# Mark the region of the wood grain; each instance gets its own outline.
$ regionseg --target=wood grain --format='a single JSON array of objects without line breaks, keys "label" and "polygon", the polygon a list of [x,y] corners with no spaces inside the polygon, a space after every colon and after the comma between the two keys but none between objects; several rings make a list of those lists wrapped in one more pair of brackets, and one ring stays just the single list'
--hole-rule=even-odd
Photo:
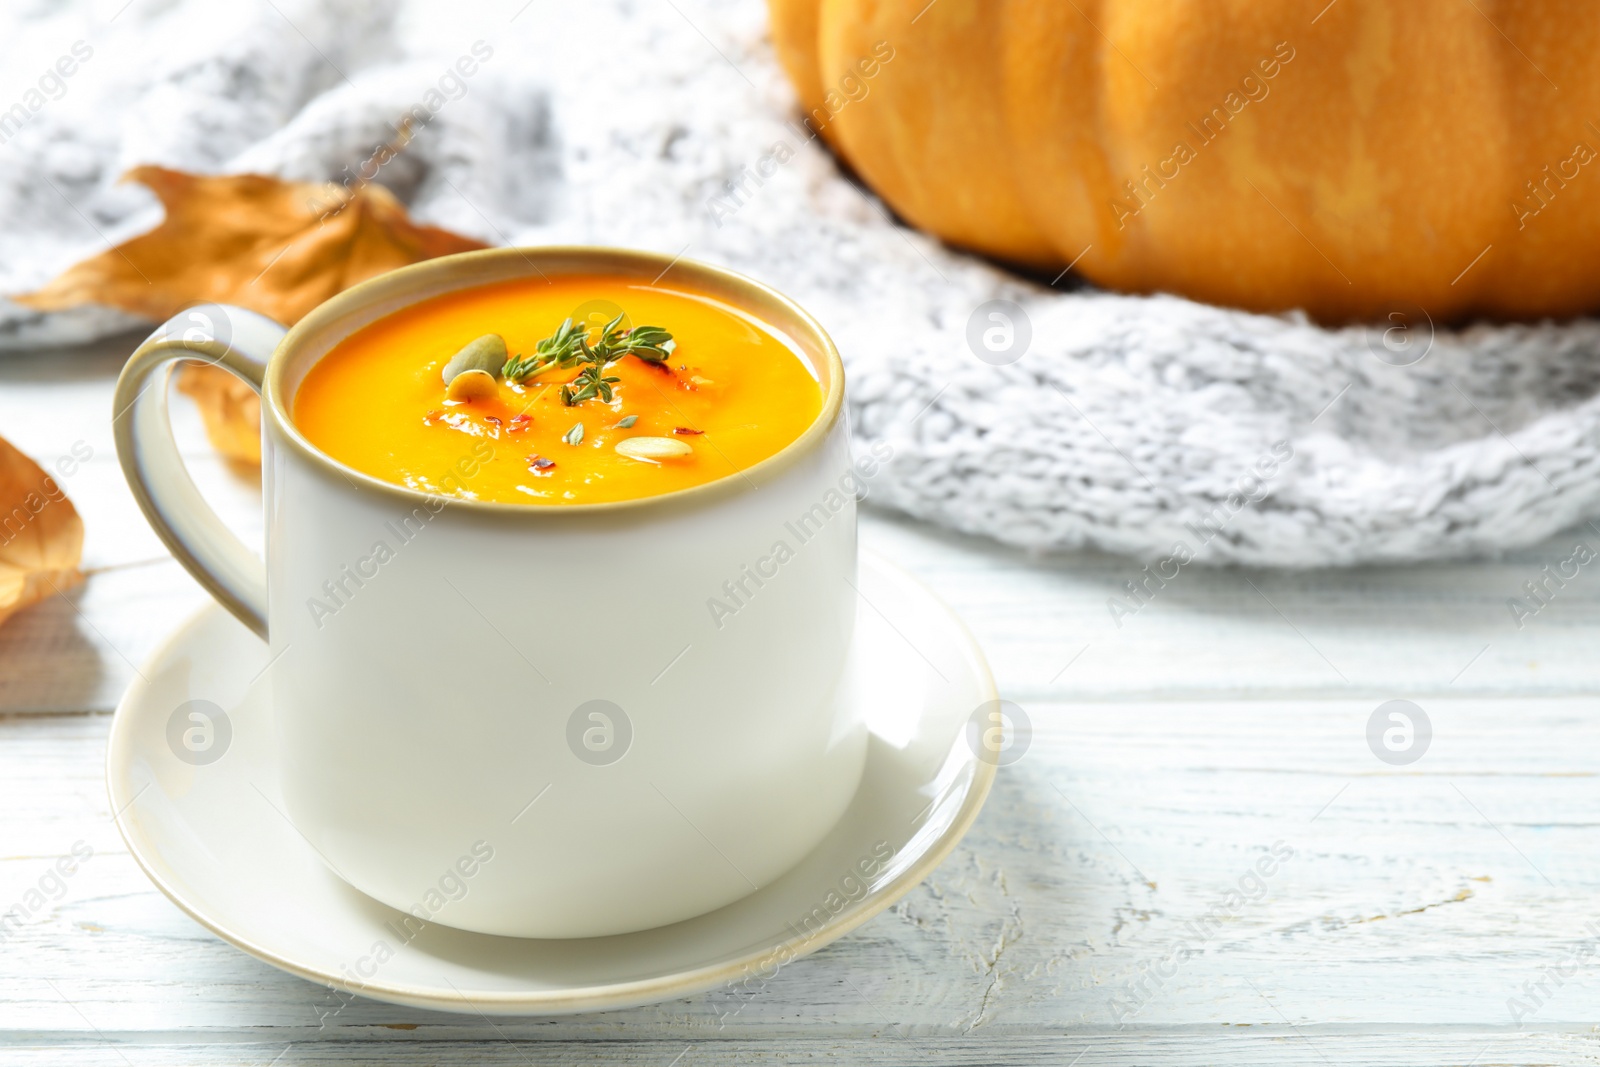
[{"label": "wood grain", "polygon": [[[1519,620],[1507,606],[1544,567],[1566,559],[1580,540],[1600,552],[1600,532],[1587,526],[1495,561],[1293,573],[1187,567],[1131,614],[1112,613],[1107,600],[1127,607],[1125,584],[1142,576],[1142,564],[1090,553],[1041,557],[941,531],[869,508],[862,518],[862,541],[922,578],[962,615],[987,650],[1002,687],[1016,699],[1191,699],[1222,695],[1246,697],[1579,694],[1595,689],[1594,649],[1600,646],[1600,561],[1583,568],[1534,615]],[[166,633],[204,600],[198,587],[172,563],[149,564],[167,555],[134,505],[115,462],[108,419],[113,373],[136,339],[124,338],[82,351],[11,357],[0,365],[0,433],[45,463],[84,440],[95,457],[64,484],[87,523],[85,566],[107,568],[66,604],[37,608],[25,626],[0,628],[0,663],[54,648],[65,657],[38,660],[31,683],[0,677],[0,712],[111,708],[137,665]],[[228,523],[250,543],[260,544],[262,524],[258,478],[228,466],[211,452],[192,406],[181,396],[172,402],[176,426],[194,477]]]},{"label": "wood grain", "polygon": [[[1505,601],[1592,529],[1495,561],[1301,575],[1188,569],[1119,626],[1105,605],[1139,566],[1100,556],[1032,557],[868,511],[862,540],[920,576],[962,613],[990,654],[1003,690],[1032,719],[1032,747],[1001,779],[976,828],[937,873],[888,913],[752,994],[728,989],[649,1008],[569,1019],[485,1020],[351,1001],[261,964],[207,934],[159,895],[132,864],[109,821],[101,768],[109,708],[150,649],[204,598],[145,526],[116,470],[108,427],[111,381],[130,341],[0,361],[0,432],[44,461],[86,441],[96,455],[64,484],[88,523],[86,587],[16,616],[0,636],[0,912],[40,892],[46,899],[0,942],[0,1043],[8,1062],[133,1063],[746,1063],[750,1062],[1109,1063],[1570,1063],[1600,1060],[1593,1010],[1600,987],[1600,734],[1593,685],[1600,581],[1586,569],[1519,629]],[[175,400],[177,425],[196,478],[241,536],[260,542],[258,484],[212,458],[192,410]],[[1433,743],[1417,764],[1391,768],[1367,749],[1366,720],[1380,700],[1415,699],[1432,717]],[[57,891],[50,866],[80,840],[95,852]],[[1275,849],[1293,851],[1264,877],[1255,866]]]},{"label": "wood grain", "polygon": [[[1224,1043],[1246,1063],[1265,1031],[1299,1044],[1423,1031],[1459,1054],[1471,1040],[1519,1039],[1507,1002],[1596,940],[1600,791],[1595,788],[1600,733],[1580,728],[1600,710],[1593,699],[1523,701],[1511,715],[1499,700],[1429,702],[1436,735],[1427,756],[1408,769],[1387,768],[1365,748],[1365,702],[1032,704],[1033,746],[1002,778],[978,825],[944,867],[888,913],[819,955],[791,966],[753,996],[731,989],[648,1008],[578,1018],[497,1020],[496,1029],[516,1042],[723,1043],[772,1039],[907,1040],[955,1063],[978,1035],[1023,1046],[1043,1034],[1131,1050],[1182,1038]],[[447,1044],[490,1037],[485,1021],[341,998],[248,958],[199,929],[147,884],[115,838],[100,781],[105,716],[11,718],[0,736],[0,802],[8,809],[0,901],[15,902],[78,840],[95,849],[59,896],[7,940],[0,983],[0,1039],[28,1044],[83,1040],[88,1024],[122,1043],[164,1045],[191,1031],[212,1043],[341,1043],[399,1025],[406,1041]],[[1591,956],[1524,1021],[1524,1032],[1577,1038],[1588,1030],[1600,966]],[[1226,897],[1273,847],[1293,853],[1231,909]],[[1136,983],[1184,940],[1194,949],[1141,996]],[[1207,940],[1193,934],[1208,913],[1216,930]]]}]

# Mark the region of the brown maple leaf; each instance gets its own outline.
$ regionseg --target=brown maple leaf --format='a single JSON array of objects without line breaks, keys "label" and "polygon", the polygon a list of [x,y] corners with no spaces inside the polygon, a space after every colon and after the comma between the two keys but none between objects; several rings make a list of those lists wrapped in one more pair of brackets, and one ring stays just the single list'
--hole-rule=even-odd
[{"label": "brown maple leaf", "polygon": [[[123,176],[151,188],[165,208],[165,218],[157,228],[69,268],[38,291],[12,299],[39,310],[60,310],[86,304],[109,306],[159,321],[196,302],[220,302],[254,310],[288,326],[341,290],[389,270],[434,257],[487,247],[474,239],[411,221],[401,203],[381,185],[368,184],[354,191],[332,184],[292,182],[261,175],[201,176],[154,166],[141,166]],[[179,375],[180,389],[197,400],[213,446],[231,459],[259,463],[259,406],[253,393],[222,369],[191,364]]]},{"label": "brown maple leaf", "polygon": [[81,583],[83,576],[78,568],[82,551],[83,525],[78,513],[55,480],[5,439],[0,437],[0,625],[18,610]]}]

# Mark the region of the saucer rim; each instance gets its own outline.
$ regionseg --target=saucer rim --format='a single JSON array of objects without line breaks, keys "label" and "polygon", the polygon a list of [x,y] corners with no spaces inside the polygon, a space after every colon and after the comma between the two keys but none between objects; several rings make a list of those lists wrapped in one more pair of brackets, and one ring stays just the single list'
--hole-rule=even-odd
[{"label": "saucer rim", "polygon": [[[634,1007],[697,994],[749,973],[752,966],[787,951],[789,963],[818,951],[888,909],[929,876],[955,849],[984,807],[998,770],[996,762],[975,758],[975,770],[958,815],[906,870],[875,892],[870,892],[813,934],[770,942],[727,962],[646,979],[532,992],[455,990],[459,1003],[430,988],[391,983],[353,984],[343,975],[304,966],[210,919],[147,863],[133,830],[133,802],[138,797],[118,769],[129,767],[132,708],[145,697],[149,674],[214,613],[228,614],[222,604],[207,602],[179,625],[146,657],[116,707],[108,735],[105,761],[107,793],[117,830],[134,861],[155,886],[182,911],[208,931],[250,955],[284,971],[313,982],[379,1000],[420,1009],[498,1014],[561,1015]],[[923,582],[876,551],[861,550],[860,561],[911,587],[937,605],[963,640],[984,702],[999,699],[993,675],[980,644],[960,616]]]}]

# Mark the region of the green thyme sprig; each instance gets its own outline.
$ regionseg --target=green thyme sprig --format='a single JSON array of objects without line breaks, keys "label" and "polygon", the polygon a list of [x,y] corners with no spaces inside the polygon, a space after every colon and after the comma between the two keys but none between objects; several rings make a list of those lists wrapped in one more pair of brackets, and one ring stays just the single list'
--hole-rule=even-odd
[{"label": "green thyme sprig", "polygon": [[576,363],[587,348],[587,329],[577,325],[568,317],[553,335],[538,342],[534,355],[513,357],[505,363],[502,373],[506,381],[518,381],[530,378],[553,366],[569,367]]},{"label": "green thyme sprig", "polygon": [[575,406],[598,395],[604,402],[609,403],[613,400],[612,386],[622,380],[618,377],[603,375],[607,364],[597,360],[585,365],[576,378],[572,382],[561,387],[560,394],[565,406]]},{"label": "green thyme sprig", "polygon": [[525,381],[553,367],[569,368],[582,363],[582,369],[573,381],[562,386],[561,395],[565,406],[575,406],[596,396],[608,403],[615,397],[611,387],[621,379],[604,374],[610,365],[630,355],[650,364],[664,364],[671,356],[676,344],[668,330],[655,326],[622,327],[623,315],[619,314],[602,328],[596,342],[589,341],[588,330],[567,319],[552,336],[538,342],[534,355],[509,359],[502,370],[507,381]]},{"label": "green thyme sprig", "polygon": [[655,326],[639,326],[628,329],[619,328],[623,316],[619,315],[604,328],[600,341],[593,350],[612,361],[631,355],[650,363],[664,363],[669,359],[674,347],[672,335],[665,329]]}]

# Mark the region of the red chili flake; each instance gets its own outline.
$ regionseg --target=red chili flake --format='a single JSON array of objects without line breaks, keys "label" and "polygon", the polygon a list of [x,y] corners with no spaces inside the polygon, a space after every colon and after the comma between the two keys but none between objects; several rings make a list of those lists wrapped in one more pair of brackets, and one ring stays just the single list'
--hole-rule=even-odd
[{"label": "red chili flake", "polygon": [[507,432],[519,432],[524,430],[531,424],[532,419],[525,414],[519,414],[512,417]]},{"label": "red chili flake", "polygon": [[554,461],[542,456],[536,455],[529,459],[529,465],[538,470],[547,470],[553,468],[558,464]]},{"label": "red chili flake", "polygon": [[680,435],[703,435],[704,431],[685,427],[675,427],[674,433]]},{"label": "red chili flake", "polygon": [[502,425],[502,421],[500,418],[493,416],[485,416],[486,421],[497,426]]}]

